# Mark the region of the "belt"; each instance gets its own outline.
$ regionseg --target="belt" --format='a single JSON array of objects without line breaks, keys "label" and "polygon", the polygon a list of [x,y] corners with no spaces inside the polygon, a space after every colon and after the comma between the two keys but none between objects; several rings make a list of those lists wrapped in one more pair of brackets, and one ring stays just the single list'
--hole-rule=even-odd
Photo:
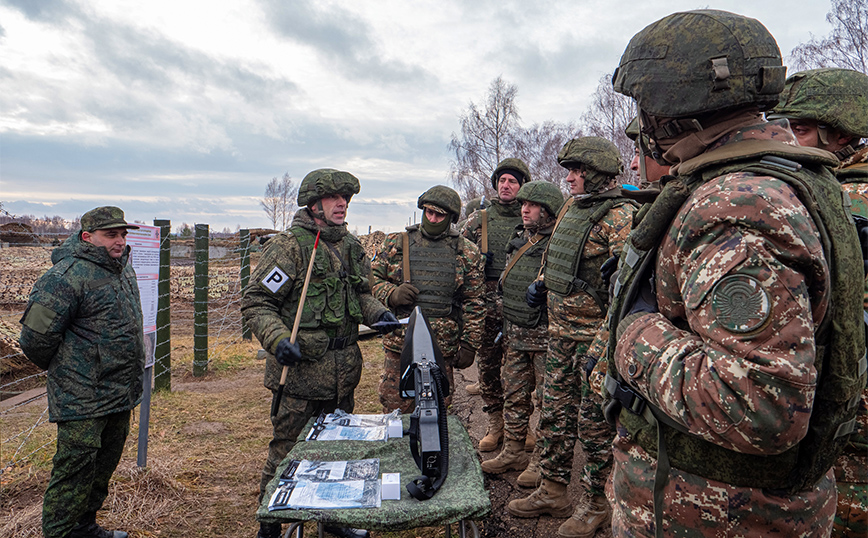
[{"label": "belt", "polygon": [[328,347],[329,350],[338,350],[343,349],[352,345],[358,341],[358,337],[357,333],[352,335],[346,336],[333,338],[329,338],[329,342]]}]

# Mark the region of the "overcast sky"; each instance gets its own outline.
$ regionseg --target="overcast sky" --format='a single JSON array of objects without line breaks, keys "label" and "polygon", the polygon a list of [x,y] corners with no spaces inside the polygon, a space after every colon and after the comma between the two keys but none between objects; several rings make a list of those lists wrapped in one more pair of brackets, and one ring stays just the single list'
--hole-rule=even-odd
[{"label": "overcast sky", "polygon": [[412,218],[417,196],[432,185],[449,183],[448,143],[470,101],[481,103],[491,81],[499,75],[518,87],[517,103],[523,124],[579,121],[601,76],[613,71],[630,38],[645,26],[674,11],[712,7],[758,18],[775,36],[786,61],[792,49],[812,36],[826,36],[832,27],[824,20],[831,3],[825,0],[723,0],[712,4],[678,0],[561,0],[539,1],[390,0],[314,1],[272,0],[0,0],[0,201],[10,214],[60,215],[71,219],[98,205],[119,205],[131,220],[171,219],[173,225],[205,223],[215,230],[271,226],[258,203],[270,178],[288,173],[298,183],[310,170],[326,167],[347,170],[360,178],[362,189],[349,206],[350,229],[397,231]]}]

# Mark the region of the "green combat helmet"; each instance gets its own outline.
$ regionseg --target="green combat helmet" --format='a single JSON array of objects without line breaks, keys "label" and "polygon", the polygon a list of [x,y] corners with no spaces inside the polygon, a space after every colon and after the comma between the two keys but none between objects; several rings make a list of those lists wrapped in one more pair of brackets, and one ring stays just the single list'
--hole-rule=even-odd
[{"label": "green combat helmet", "polygon": [[431,204],[451,214],[451,222],[456,223],[461,213],[462,206],[460,197],[456,191],[444,185],[437,185],[427,190],[418,198],[417,207],[424,210],[424,204]]},{"label": "green combat helmet", "polygon": [[804,71],[794,74],[788,78],[779,102],[767,115],[768,119],[785,118],[812,120],[832,127],[843,134],[863,138],[868,137],[868,75],[853,70],[836,68],[825,68]]},{"label": "green combat helmet", "polygon": [[326,196],[338,194],[347,197],[348,202],[353,195],[360,193],[360,185],[358,179],[350,173],[333,169],[318,169],[307,174],[303,179],[298,190],[297,201],[299,207],[309,206]]},{"label": "green combat helmet", "polygon": [[516,198],[519,202],[533,202],[540,205],[552,216],[558,215],[564,202],[564,196],[560,189],[554,184],[550,182],[541,180],[525,183],[518,191]]},{"label": "green combat helmet", "polygon": [[620,64],[613,77],[613,90],[637,100],[641,113],[661,118],[688,118],[681,121],[670,122],[650,134],[653,139],[671,138],[682,132],[700,130],[702,125],[695,119],[712,112],[752,105],[764,110],[775,105],[784,86],[785,72],[777,43],[765,27],[755,19],[719,10],[697,10],[672,14],[646,27],[632,38],[621,58]]},{"label": "green combat helmet", "polygon": [[506,158],[497,165],[491,176],[492,187],[497,191],[497,180],[502,173],[509,173],[515,177],[521,185],[532,180],[528,166],[520,159],[516,158]]},{"label": "green combat helmet", "polygon": [[610,141],[600,137],[589,136],[570,140],[560,150],[557,157],[558,164],[567,169],[576,169],[584,166],[586,170],[585,177],[585,189],[586,193],[592,193],[603,187],[613,178],[623,172],[620,150]]}]

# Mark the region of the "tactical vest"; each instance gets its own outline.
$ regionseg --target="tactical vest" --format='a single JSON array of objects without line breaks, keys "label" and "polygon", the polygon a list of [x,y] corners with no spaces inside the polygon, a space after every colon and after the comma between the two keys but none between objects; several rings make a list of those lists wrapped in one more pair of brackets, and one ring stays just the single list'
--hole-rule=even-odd
[{"label": "tactical vest", "polygon": [[[622,405],[618,419],[637,443],[658,459],[658,480],[667,480],[669,465],[696,475],[741,487],[768,488],[793,493],[812,487],[834,463],[854,426],[858,400],[865,383],[865,337],[862,325],[862,298],[851,290],[863,288],[862,258],[849,208],[849,198],[841,189],[828,169],[828,163],[823,156],[802,148],[769,144],[765,141],[751,141],[754,155],[764,155],[761,160],[754,156],[731,156],[685,177],[674,178],[666,184],[653,204],[647,204],[634,220],[634,228],[622,254],[610,317],[609,366],[606,388],[610,396],[607,411],[614,399]],[[815,365],[820,375],[807,435],[798,445],[780,454],[764,456],[735,452],[695,436],[646,401],[620,380],[613,358],[617,342],[616,327],[628,312],[638,291],[640,278],[655,264],[657,246],[661,243],[679,209],[693,190],[706,181],[735,171],[779,178],[795,190],[820,232],[824,252],[834,254],[827,259],[830,270],[832,306],[815,334],[817,344]],[[657,496],[655,484],[655,506],[663,506]]]},{"label": "tactical vest", "polygon": [[620,189],[613,190],[579,199],[572,203],[561,216],[549,242],[545,260],[544,282],[547,289],[562,296],[569,296],[578,289],[586,292],[594,299],[601,311],[606,312],[608,292],[603,283],[600,267],[609,256],[608,252],[592,257],[583,255],[585,245],[592,229],[611,209],[633,201],[620,197]]},{"label": "tactical vest", "polygon": [[516,225],[521,224],[522,220],[519,211],[518,215],[511,215],[515,210],[512,205],[505,206],[494,202],[489,208],[480,210],[480,218],[486,222],[488,249],[492,256],[492,262],[485,265],[485,281],[497,280],[505,267],[506,263],[506,248],[509,241],[512,237]]},{"label": "tactical vest", "polygon": [[[347,314],[355,324],[364,322],[359,297],[359,290],[365,282],[363,269],[359,261],[364,255],[361,245],[345,237],[339,244],[338,251],[342,266],[340,271],[333,271],[329,245],[322,240],[317,247],[311,278],[304,303],[299,329],[325,328],[330,337],[344,336],[335,333],[334,329],[340,328],[344,324]],[[293,226],[289,229],[300,245],[304,264],[300,267],[307,268],[316,238],[315,233],[299,226]],[[295,313],[304,283],[303,277],[294,280],[290,302],[285,302],[280,315],[288,319],[294,319]]]},{"label": "tactical vest", "polygon": [[[459,241],[459,233],[451,228],[442,239],[432,240],[424,237],[419,224],[407,227],[409,253],[410,269],[409,282],[419,290],[415,305],[419,306],[427,318],[440,318],[450,316],[453,312],[453,303],[456,284],[457,260]],[[407,317],[412,311],[412,307],[405,307],[398,310],[399,317]],[[407,256],[407,252],[402,252],[402,256]]]},{"label": "tactical vest", "polygon": [[[545,310],[545,304],[538,307],[529,307],[525,299],[527,288],[537,277],[539,273],[543,254],[550,239],[550,235],[535,234],[536,242],[526,250],[516,259],[510,260],[512,266],[501,282],[503,293],[503,317],[521,327],[532,328],[538,325]],[[516,257],[519,250],[528,242],[528,238],[518,237],[509,242],[507,252]]]}]

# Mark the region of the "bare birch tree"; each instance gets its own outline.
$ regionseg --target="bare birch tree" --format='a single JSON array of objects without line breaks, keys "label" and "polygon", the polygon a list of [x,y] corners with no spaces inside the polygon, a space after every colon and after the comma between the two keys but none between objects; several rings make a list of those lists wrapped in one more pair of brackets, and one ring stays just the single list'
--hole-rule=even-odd
[{"label": "bare birch tree", "polygon": [[829,67],[847,68],[868,74],[868,0],[831,0],[831,10],[826,16],[826,21],[834,27],[828,37],[818,38],[812,35],[810,41],[799,45],[791,51],[791,72],[809,69]]},{"label": "bare birch tree", "polygon": [[603,137],[613,142],[618,148],[622,156],[625,173],[618,177],[618,182],[636,184],[639,180],[629,169],[629,164],[634,154],[634,143],[625,133],[625,129],[637,112],[635,103],[632,99],[614,91],[611,80],[611,75],[604,75],[599,81],[598,86],[593,95],[591,103],[582,117],[586,135]]},{"label": "bare birch tree", "polygon": [[549,120],[539,124],[535,124],[529,128],[517,130],[513,140],[514,156],[523,160],[528,166],[531,172],[532,179],[549,181],[557,185],[563,191],[567,191],[566,176],[568,172],[557,163],[557,155],[560,150],[569,140],[582,136],[582,129],[574,123],[564,124]]},{"label": "bare birch tree", "polygon": [[296,199],[298,188],[293,182],[288,173],[285,173],[282,178],[273,177],[266,187],[264,199],[260,200],[260,205],[265,212],[274,229],[284,230],[290,225],[296,204]]},{"label": "bare birch tree", "polygon": [[466,200],[483,195],[490,196],[494,194],[490,184],[490,176],[496,166],[502,159],[511,156],[510,138],[517,128],[520,119],[515,102],[518,87],[505,81],[499,75],[490,85],[481,108],[471,101],[466,112],[460,117],[461,129],[460,134],[453,133],[448,149],[456,155],[451,164],[451,181]]}]

